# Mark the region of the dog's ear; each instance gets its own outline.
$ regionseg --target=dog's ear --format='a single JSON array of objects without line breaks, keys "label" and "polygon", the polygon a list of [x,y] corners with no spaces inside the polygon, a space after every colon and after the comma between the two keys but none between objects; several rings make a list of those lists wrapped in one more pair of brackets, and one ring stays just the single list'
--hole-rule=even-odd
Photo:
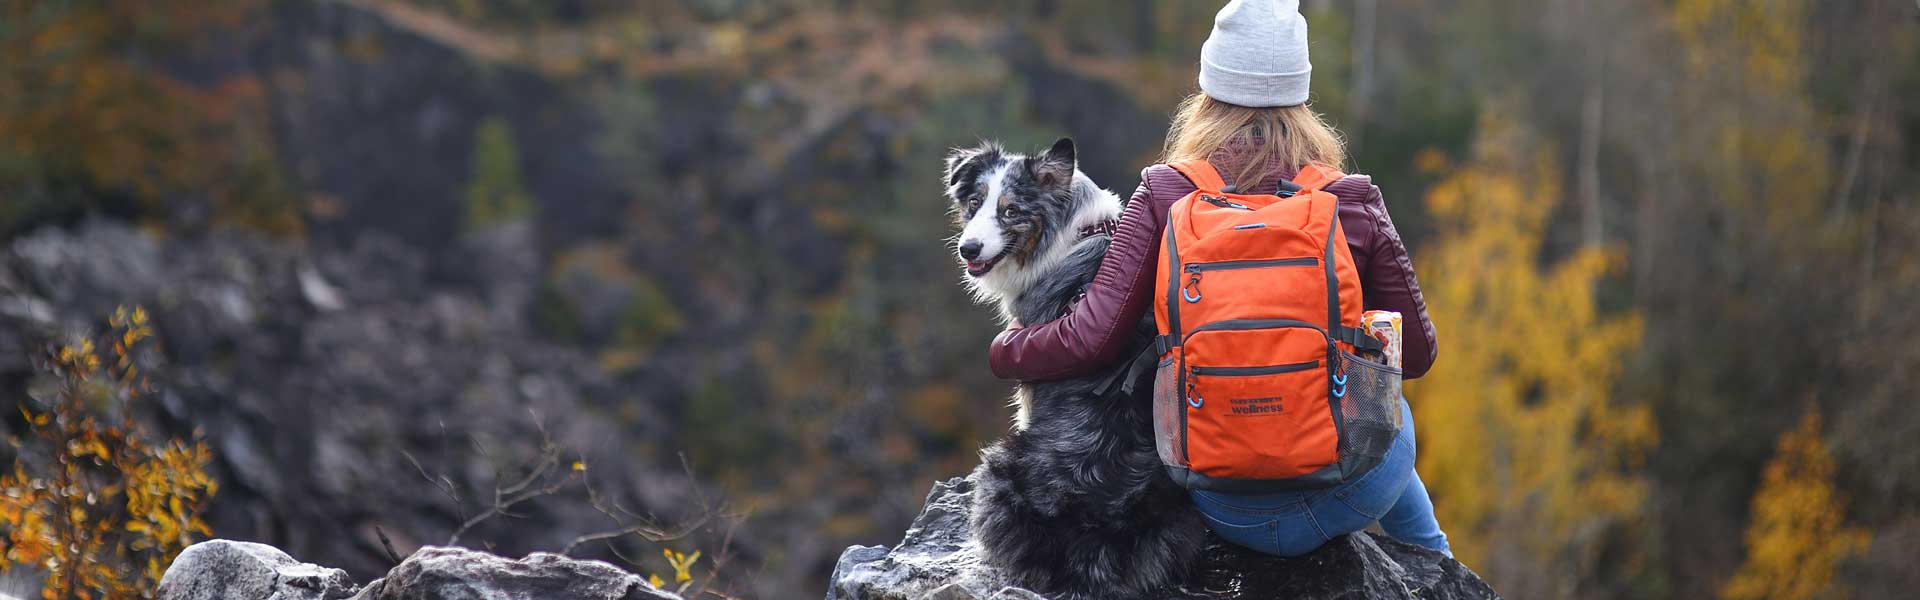
[{"label": "dog's ear", "polygon": [[1049,187],[1061,185],[1072,180],[1077,164],[1075,144],[1071,138],[1063,137],[1056,141],[1046,152],[1032,159],[1029,163],[1032,173],[1042,186]]},{"label": "dog's ear", "polygon": [[957,201],[964,197],[969,188],[986,166],[999,157],[1002,151],[996,143],[984,142],[973,148],[954,148],[947,154],[945,172],[943,178],[947,196],[951,199]]}]

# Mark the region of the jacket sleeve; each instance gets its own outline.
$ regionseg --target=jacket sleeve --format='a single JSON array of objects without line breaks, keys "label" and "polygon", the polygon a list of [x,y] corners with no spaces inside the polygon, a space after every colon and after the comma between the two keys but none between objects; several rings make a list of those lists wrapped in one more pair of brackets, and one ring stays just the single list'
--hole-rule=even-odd
[{"label": "jacket sleeve", "polygon": [[989,355],[990,368],[998,378],[1022,380],[1049,380],[1089,374],[1117,359],[1131,343],[1135,325],[1141,319],[1153,290],[1154,264],[1159,254],[1159,240],[1164,220],[1164,211],[1155,206],[1145,170],[1141,182],[1123,212],[1108,251],[1086,293],[1062,317],[1049,322],[1005,330],[992,343]]},{"label": "jacket sleeve", "polygon": [[1342,222],[1344,228],[1351,220],[1361,220],[1364,224],[1349,229],[1365,229],[1369,232],[1363,240],[1349,240],[1364,249],[1365,261],[1360,265],[1365,306],[1369,309],[1392,310],[1403,315],[1403,346],[1402,367],[1404,379],[1417,379],[1427,373],[1437,358],[1437,342],[1435,328],[1429,316],[1408,251],[1394,226],[1377,186],[1370,186],[1368,201],[1357,205],[1358,214],[1343,205]]}]

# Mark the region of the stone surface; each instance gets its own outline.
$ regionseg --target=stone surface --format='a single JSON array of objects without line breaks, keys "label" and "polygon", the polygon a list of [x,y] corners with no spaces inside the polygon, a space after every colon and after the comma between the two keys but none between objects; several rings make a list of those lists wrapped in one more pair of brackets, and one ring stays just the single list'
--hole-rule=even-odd
[{"label": "stone surface", "polygon": [[427,547],[410,556],[383,578],[372,583],[352,600],[530,599],[575,600],[673,600],[679,596],[659,590],[640,577],[603,562],[578,560],[555,554],[537,553],[515,560],[467,549],[447,547]]},{"label": "stone surface", "polygon": [[[1160,597],[1198,600],[1337,599],[1386,598],[1437,600],[1498,599],[1498,595],[1465,565],[1435,552],[1370,533],[1346,535],[1301,558],[1282,558],[1247,551],[1214,538],[1184,585],[1167,591]],[[1003,600],[1042,598],[1038,595],[1012,585],[981,562],[978,547],[968,539],[967,521],[972,505],[972,485],[962,477],[935,484],[922,511],[898,547],[856,546],[846,549],[835,568],[827,595],[828,600]]]},{"label": "stone surface", "polygon": [[678,600],[680,596],[657,589],[640,577],[603,562],[575,559],[556,554],[535,553],[521,559],[510,559],[479,551],[450,547],[424,547],[363,589],[352,584],[345,571],[299,562],[273,546],[246,542],[215,540],[193,545],[180,554],[166,572],[157,591],[157,600]]},{"label": "stone surface", "polygon": [[159,599],[174,600],[338,600],[351,597],[357,590],[344,571],[297,561],[275,547],[263,544],[223,540],[214,540],[190,546],[179,555],[163,576],[157,592]]},{"label": "stone surface", "polygon": [[971,511],[973,486],[970,480],[957,477],[934,485],[921,511],[907,531],[900,545],[891,550],[883,546],[853,546],[844,551],[829,582],[828,600],[918,600],[938,590],[948,598],[990,598],[1010,585],[1000,575],[982,563],[979,546],[970,540],[968,524]]}]

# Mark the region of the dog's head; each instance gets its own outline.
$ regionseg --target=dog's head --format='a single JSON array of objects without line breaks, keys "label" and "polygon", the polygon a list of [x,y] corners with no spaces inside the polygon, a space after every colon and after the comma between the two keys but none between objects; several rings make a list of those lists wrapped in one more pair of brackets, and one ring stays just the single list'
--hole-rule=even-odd
[{"label": "dog's head", "polygon": [[1076,206],[1073,190],[1076,168],[1076,150],[1071,138],[1061,138],[1043,153],[1031,157],[1005,151],[996,144],[986,143],[974,148],[956,149],[947,157],[945,181],[957,227],[961,230],[954,240],[954,248],[973,283],[1010,291],[993,284],[1029,267],[1057,237],[1050,234],[1069,226]]}]

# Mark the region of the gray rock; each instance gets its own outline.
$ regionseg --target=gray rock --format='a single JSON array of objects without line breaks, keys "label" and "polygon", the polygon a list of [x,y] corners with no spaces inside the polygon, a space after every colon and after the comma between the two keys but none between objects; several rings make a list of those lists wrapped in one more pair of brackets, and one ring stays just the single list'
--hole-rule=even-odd
[{"label": "gray rock", "polygon": [[498,319],[512,319],[523,313],[532,301],[541,278],[542,264],[534,224],[528,219],[520,219],[461,234],[447,251],[449,255],[439,262],[449,278],[480,290]]},{"label": "gray rock", "polygon": [[482,552],[450,547],[426,547],[410,556],[382,579],[372,583],[352,600],[447,600],[466,599],[507,600],[678,600],[679,596],[657,589],[642,578],[603,562],[578,560],[555,554],[535,553],[517,561]]},{"label": "gray rock", "polygon": [[[1499,598],[1489,586],[1463,564],[1430,550],[1366,532],[1339,537],[1306,557],[1282,558],[1248,551],[1214,538],[1183,586],[1169,590],[1157,597],[1198,600],[1337,599],[1382,598],[1437,600],[1478,600]],[[964,478],[936,483],[923,510],[898,547],[858,546],[847,548],[836,565],[827,594],[827,600],[1029,600],[1043,598],[1033,592],[1012,586],[980,560],[978,546],[968,539],[968,516],[972,508],[972,484]]]},{"label": "gray rock", "polygon": [[157,591],[157,600],[681,600],[677,595],[657,589],[640,577],[603,562],[579,560],[555,554],[535,553],[517,560],[462,548],[424,547],[363,589],[353,585],[344,571],[299,562],[273,546],[247,542],[215,540],[193,545],[180,554],[166,572]]},{"label": "gray rock", "polygon": [[317,309],[324,311],[336,311],[345,307],[345,303],[341,296],[341,292],[325,280],[323,276],[309,264],[300,268],[298,272],[298,280],[301,293],[306,300]]},{"label": "gray rock", "polygon": [[255,543],[224,540],[215,540],[196,544],[183,551],[164,574],[158,588],[157,597],[166,600],[339,600],[352,596],[357,590],[344,571],[299,562],[273,546]]},{"label": "gray rock", "polygon": [[889,551],[885,546],[854,546],[847,549],[836,564],[827,595],[828,600],[920,600],[938,593],[940,598],[992,598],[1010,585],[999,573],[984,565],[978,545],[971,542],[968,521],[972,506],[973,483],[968,479],[957,477],[934,485],[921,512],[914,520],[899,546]]}]

